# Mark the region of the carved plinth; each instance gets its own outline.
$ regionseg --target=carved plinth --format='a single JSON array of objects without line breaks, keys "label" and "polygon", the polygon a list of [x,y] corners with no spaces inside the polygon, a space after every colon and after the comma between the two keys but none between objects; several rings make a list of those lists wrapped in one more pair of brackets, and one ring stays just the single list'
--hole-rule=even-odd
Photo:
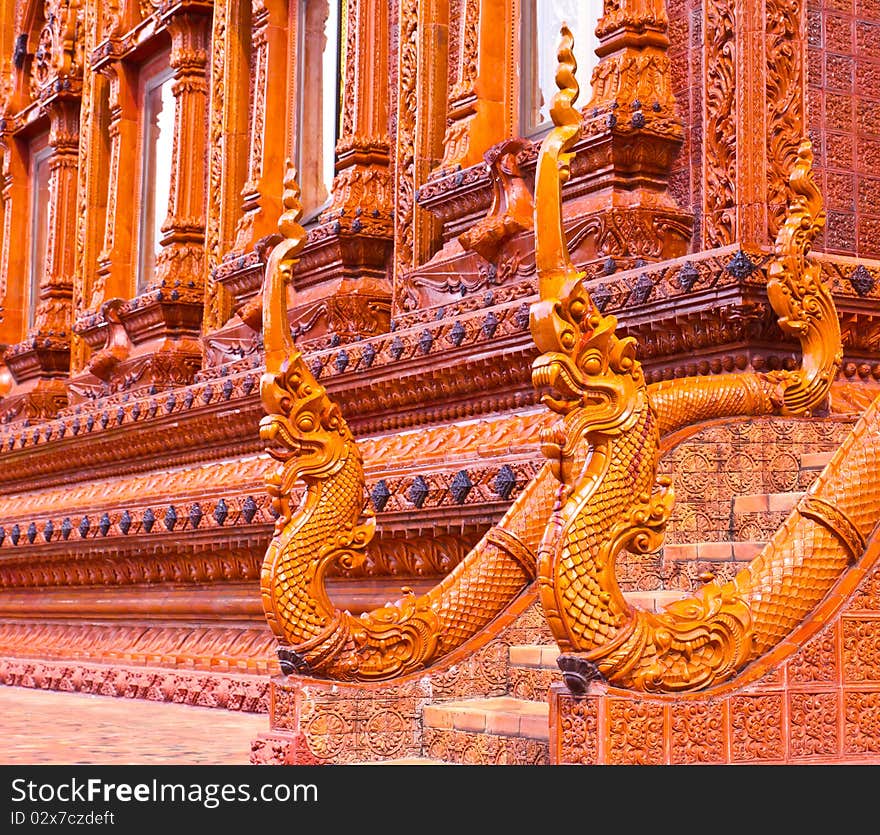
[{"label": "carved plinth", "polygon": [[880,763],[880,662],[876,650],[880,636],[880,572],[875,568],[848,597],[846,606],[834,616],[839,601],[828,599],[797,631],[792,640],[730,684],[702,693],[665,697],[616,689],[595,681],[588,684],[583,696],[573,695],[562,683],[550,686],[550,755],[552,764],[826,764]]},{"label": "carved plinth", "polygon": [[192,383],[202,364],[202,351],[199,339],[203,308],[201,298],[202,288],[193,281],[187,285],[161,286],[131,300],[111,299],[104,303],[98,313],[90,313],[78,319],[73,328],[91,350],[84,372],[71,378],[72,401],[76,401],[117,391],[159,390]]},{"label": "carved plinth", "polygon": [[259,764],[348,764],[393,758],[419,756],[421,752],[421,710],[430,699],[431,687],[429,679],[375,686],[349,685],[300,678],[279,676],[271,679],[270,730],[252,742],[251,762]]}]

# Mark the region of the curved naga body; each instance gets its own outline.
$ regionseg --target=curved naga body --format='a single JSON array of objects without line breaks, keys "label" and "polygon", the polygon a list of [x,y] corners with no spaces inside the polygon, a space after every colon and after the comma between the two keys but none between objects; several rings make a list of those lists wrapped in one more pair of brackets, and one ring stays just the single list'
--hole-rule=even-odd
[{"label": "curved naga body", "polygon": [[[539,550],[539,599],[561,650],[560,665],[571,689],[582,692],[590,678],[601,678],[622,688],[664,693],[704,689],[729,679],[781,641],[827,595],[851,560],[860,555],[880,515],[879,508],[848,486],[871,477],[875,496],[880,483],[876,451],[863,423],[759,556],[729,584],[708,583],[694,597],[671,604],[660,614],[633,609],[622,596],[615,575],[615,560],[623,548],[640,554],[659,547],[673,500],[668,479],[656,480],[660,435],[692,422],[725,414],[806,414],[822,403],[841,361],[840,330],[830,294],[820,281],[819,268],[806,262],[811,243],[824,221],[820,196],[810,177],[811,152],[804,142],[790,183],[795,199],[777,239],[767,292],[782,329],[800,339],[804,357],[799,371],[673,381],[647,388],[632,341],[615,337],[616,320],[597,311],[558,234],[559,248],[539,262],[542,301],[532,311],[532,332],[542,353],[533,366],[533,383],[548,390],[543,402],[566,418],[567,425],[549,433],[546,448],[561,478],[560,499]],[[578,92],[571,70],[570,38],[561,48],[554,135],[548,138],[538,177],[553,177],[553,157],[561,178],[565,178],[578,115],[569,105]],[[589,451],[582,469],[571,464],[572,451],[585,446]]]},{"label": "curved naga body", "polygon": [[[339,409],[311,372],[292,341],[286,315],[287,285],[305,241],[297,188],[289,169],[279,228],[286,239],[271,252],[262,298],[266,369],[260,391],[266,413],[259,430],[278,466],[265,479],[279,517],[262,569],[261,586],[267,620],[278,639],[283,671],[350,681],[382,680],[424,669],[480,633],[537,578],[541,603],[563,655],[559,660],[570,686],[583,686],[590,676],[600,676],[621,687],[667,692],[705,688],[729,678],[780,641],[828,591],[877,522],[869,504],[844,495],[852,470],[879,472],[873,451],[841,450],[835,474],[821,476],[808,496],[755,561],[727,585],[708,584],[696,595],[657,614],[632,609],[621,594],[615,576],[615,559],[623,547],[641,553],[659,546],[674,498],[669,482],[656,479],[661,435],[702,420],[734,415],[805,414],[822,403],[840,362],[840,332],[832,300],[805,256],[824,218],[818,193],[809,177],[811,153],[805,143],[791,182],[796,199],[779,236],[767,292],[782,329],[800,339],[804,357],[799,371],[683,379],[647,387],[631,339],[618,339],[614,317],[601,315],[569,258],[561,221],[561,191],[580,126],[570,33],[564,29],[552,116],[555,126],[543,143],[536,173],[535,228],[540,297],[531,310],[531,331],[541,354],[533,365],[533,382],[560,420],[540,438],[548,463],[455,570],[426,595],[404,594],[401,600],[357,617],[332,605],[323,581],[330,565],[356,566],[374,533],[375,519],[365,511],[365,480],[358,446]],[[306,486],[298,506],[292,507],[295,484]]]},{"label": "curved naga body", "polygon": [[[556,484],[546,466],[452,573],[426,595],[406,594],[400,601],[357,617],[332,605],[323,584],[330,565],[354,566],[364,558],[364,549],[374,534],[375,520],[365,514],[365,481],[358,446],[338,407],[314,377],[290,338],[286,315],[286,284],[305,240],[305,232],[297,222],[301,213],[296,185],[289,170],[284,197],[285,212],[279,225],[286,239],[270,254],[264,298],[263,324],[267,371],[261,379],[261,396],[268,415],[261,421],[261,435],[279,466],[265,480],[279,515],[275,534],[264,560],[261,582],[264,607],[270,626],[278,638],[282,669],[342,680],[381,680],[424,668],[479,632],[534,580],[535,553],[553,504]],[[306,491],[298,507],[291,508],[292,488],[301,479]]]}]

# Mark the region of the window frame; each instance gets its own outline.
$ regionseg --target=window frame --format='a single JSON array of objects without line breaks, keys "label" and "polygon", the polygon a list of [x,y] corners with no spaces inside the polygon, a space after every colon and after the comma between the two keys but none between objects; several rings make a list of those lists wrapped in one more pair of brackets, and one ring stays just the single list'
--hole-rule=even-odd
[{"label": "window frame", "polygon": [[[141,66],[138,73],[137,100],[139,123],[138,178],[137,189],[137,219],[135,249],[136,266],[134,271],[135,295],[139,295],[145,291],[155,276],[160,239],[151,241],[156,252],[147,256],[145,245],[149,225],[156,223],[156,218],[147,216],[147,194],[148,178],[155,182],[155,172],[151,172],[150,147],[148,140],[148,129],[151,116],[147,104],[149,94],[174,79],[174,70],[170,64],[170,50],[165,50]],[[170,177],[173,177],[173,137],[175,129],[176,112],[171,121],[172,152]],[[164,208],[153,205],[154,214],[162,213],[163,221],[169,209],[167,203]]]},{"label": "window frame", "polygon": [[[531,111],[531,86],[539,81],[539,75],[535,75],[540,57],[540,48],[534,49],[538,39],[537,25],[539,14],[538,4],[542,0],[521,0],[520,9],[520,39],[519,58],[521,67],[518,104],[519,108],[518,122],[520,136],[534,140],[541,139],[554,126],[550,118],[538,124],[530,126],[526,124],[526,114]],[[591,80],[593,71],[600,60],[594,53],[599,42],[594,33],[596,27],[604,12],[603,0],[588,0],[584,5],[584,13],[590,11],[590,5],[595,4],[597,13],[588,44],[593,47],[593,59],[588,68],[578,65],[577,77],[580,88],[579,100],[582,105],[591,98]],[[551,64],[542,60],[542,65],[555,66],[556,62],[555,56],[558,45],[558,32],[551,50],[553,57]],[[574,32],[577,46],[579,32]]]},{"label": "window frame", "polygon": [[[28,223],[29,245],[29,268],[25,306],[25,331],[29,331],[35,324],[41,286],[49,253],[50,225],[52,193],[51,160],[54,148],[48,142],[48,133],[44,133],[32,140],[28,146],[28,198],[29,202]],[[39,185],[38,172],[42,164],[48,166],[47,182],[45,203],[39,199]],[[45,228],[45,237],[41,254],[37,251],[40,246],[40,238],[37,225],[41,223]]]}]

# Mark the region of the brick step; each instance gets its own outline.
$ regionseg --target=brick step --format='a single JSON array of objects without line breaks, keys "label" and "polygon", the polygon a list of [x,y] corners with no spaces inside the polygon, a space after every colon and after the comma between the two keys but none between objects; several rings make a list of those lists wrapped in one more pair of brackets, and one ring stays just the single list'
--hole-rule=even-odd
[{"label": "brick step", "polygon": [[789,513],[803,496],[803,491],[789,491],[791,492],[748,494],[735,497],[732,502],[732,508],[734,515],[739,514],[765,512],[780,512]]},{"label": "brick step", "polygon": [[804,494],[801,490],[789,492],[752,494],[735,497],[732,502],[732,532],[734,540],[753,541],[760,541],[769,539],[781,525]]},{"label": "brick step", "polygon": [[548,725],[549,705],[545,702],[534,702],[506,696],[487,698],[481,698],[433,704],[425,707],[423,713],[423,727],[439,730],[454,730],[472,733],[486,733],[503,736],[518,737],[547,741],[549,737]]},{"label": "brick step", "polygon": [[684,562],[691,561],[748,563],[762,550],[766,541],[752,541],[720,542],[716,541],[689,543],[674,543],[666,544],[663,549],[663,562]]},{"label": "brick step", "polygon": [[509,648],[508,689],[509,695],[515,698],[536,702],[546,702],[548,689],[552,683],[562,681],[562,677],[556,662],[560,649],[554,644],[528,644],[512,646]]},{"label": "brick step", "polygon": [[800,463],[800,470],[821,470],[825,468],[835,453],[832,451],[830,452],[807,453],[801,454]]},{"label": "brick step", "polygon": [[423,745],[426,756],[449,763],[474,764],[549,764],[549,705],[545,702],[528,701],[507,696],[442,703],[425,707],[423,711]]},{"label": "brick step", "polygon": [[[559,650],[555,643],[550,644],[532,644],[512,645],[509,650],[508,683],[508,693],[511,697],[536,702],[546,702],[548,689],[552,683],[562,681],[561,673],[556,662]],[[661,612],[666,604],[685,597],[689,593],[679,590],[656,590],[654,591],[624,592],[624,597],[629,603],[637,608],[653,612]]]}]

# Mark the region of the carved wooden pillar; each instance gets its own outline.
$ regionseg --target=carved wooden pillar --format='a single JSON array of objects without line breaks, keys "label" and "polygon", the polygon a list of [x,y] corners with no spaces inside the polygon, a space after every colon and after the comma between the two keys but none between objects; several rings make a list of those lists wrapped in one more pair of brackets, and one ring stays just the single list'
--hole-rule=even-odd
[{"label": "carved wooden pillar", "polygon": [[106,299],[116,297],[126,298],[132,294],[134,265],[134,207],[139,168],[137,156],[131,150],[138,147],[139,116],[136,100],[136,80],[131,70],[122,61],[116,61],[101,68],[109,80],[109,121],[108,130],[110,149],[107,207],[102,250],[99,254],[95,280],[92,286],[88,306],[93,311]]},{"label": "carved wooden pillar", "polygon": [[414,309],[418,302],[405,273],[430,257],[440,234],[440,224],[437,218],[417,206],[414,196],[441,159],[445,126],[448,31],[448,4],[439,0],[401,0],[399,19],[400,45],[398,63],[399,80],[396,153],[395,258],[393,314]]},{"label": "carved wooden pillar", "polygon": [[437,172],[446,173],[452,170],[468,167],[481,161],[483,153],[496,143],[512,135],[514,112],[512,75],[516,69],[508,57],[513,48],[512,35],[514,28],[514,4],[508,0],[459,0],[458,13],[455,17],[450,13],[450,63],[454,63],[454,79],[448,98],[447,127],[443,142],[444,154]]},{"label": "carved wooden pillar", "polygon": [[291,73],[288,64],[288,0],[253,0],[252,12],[253,76],[248,177],[242,192],[242,216],[237,227],[235,250],[240,253],[247,251],[261,238],[276,233],[287,148],[287,114]]},{"label": "carved wooden pillar", "polygon": [[174,142],[172,177],[167,218],[162,228],[161,248],[157,256],[155,285],[196,282],[202,284],[204,269],[206,179],[206,152],[208,104],[206,74],[210,18],[201,7],[185,8],[173,12],[168,19],[167,25],[172,41],[170,63],[173,73],[172,91],[175,99]]}]

